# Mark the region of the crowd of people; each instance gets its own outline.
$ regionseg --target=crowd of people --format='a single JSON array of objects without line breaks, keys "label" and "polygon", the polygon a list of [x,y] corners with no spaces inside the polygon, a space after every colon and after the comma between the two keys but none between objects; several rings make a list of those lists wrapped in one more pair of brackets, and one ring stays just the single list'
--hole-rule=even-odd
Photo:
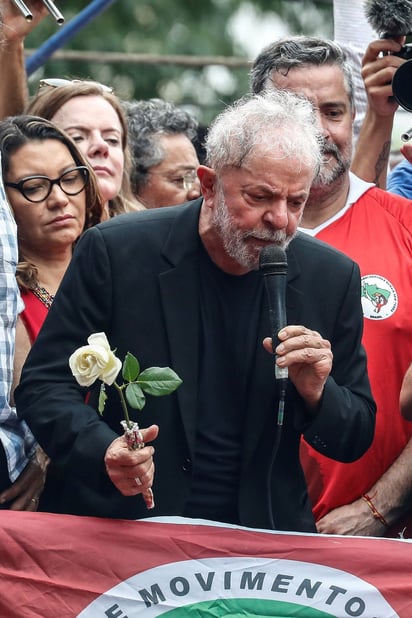
[{"label": "crowd of people", "polygon": [[[1,314],[0,506],[6,508],[134,519],[150,516],[177,515],[268,529],[371,536],[409,536],[412,532],[412,331],[407,305],[412,293],[412,211],[409,199],[385,189],[394,113],[391,79],[404,60],[398,55],[405,38],[371,40],[364,48],[361,70],[343,42],[305,36],[288,36],[270,43],[255,57],[250,74],[250,93],[221,112],[211,124],[204,139],[201,161],[195,145],[198,123],[188,112],[160,99],[121,101],[109,86],[77,79],[43,79],[35,96],[28,100],[22,53],[25,37],[44,15],[43,3],[32,0],[34,22],[27,24],[10,1],[2,0],[2,19],[9,24],[1,53],[12,57],[0,88],[1,235],[3,306]],[[83,387],[74,377],[68,359],[94,333],[104,333],[118,358],[135,353],[142,367],[171,366],[183,381],[175,393],[163,398],[149,397],[143,413],[132,416],[139,424],[139,449],[131,449],[121,430],[123,411],[116,390],[107,382],[104,413],[100,415],[100,380]],[[269,303],[259,265],[260,252],[270,244],[286,250],[288,269],[285,295],[287,322],[272,341]],[[288,374],[282,423],[276,415],[282,387],[274,377],[274,366]],[[141,495],[154,488],[155,509],[148,511]],[[361,121],[355,125],[358,108],[364,105]],[[412,160],[408,144],[403,153]]]}]

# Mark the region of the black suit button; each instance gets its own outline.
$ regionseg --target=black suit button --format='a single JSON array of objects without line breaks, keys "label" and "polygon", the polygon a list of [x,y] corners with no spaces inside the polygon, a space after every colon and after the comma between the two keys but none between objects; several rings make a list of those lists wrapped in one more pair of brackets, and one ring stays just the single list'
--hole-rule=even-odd
[{"label": "black suit button", "polygon": [[183,463],[182,467],[183,471],[187,472],[191,472],[192,470],[192,463],[191,459],[187,458],[186,458]]}]

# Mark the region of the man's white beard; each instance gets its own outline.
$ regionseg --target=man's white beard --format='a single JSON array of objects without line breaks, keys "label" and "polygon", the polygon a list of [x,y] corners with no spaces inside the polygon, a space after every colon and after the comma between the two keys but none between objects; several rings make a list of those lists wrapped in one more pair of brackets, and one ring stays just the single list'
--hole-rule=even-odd
[{"label": "man's white beard", "polygon": [[259,255],[262,247],[247,242],[248,238],[267,241],[280,246],[285,249],[295,235],[287,235],[284,230],[278,230],[272,231],[268,230],[258,231],[253,230],[245,231],[238,230],[233,224],[227,208],[222,190],[218,188],[217,199],[217,204],[213,212],[212,222],[219,234],[226,253],[243,267],[249,270],[257,270],[259,267]]}]

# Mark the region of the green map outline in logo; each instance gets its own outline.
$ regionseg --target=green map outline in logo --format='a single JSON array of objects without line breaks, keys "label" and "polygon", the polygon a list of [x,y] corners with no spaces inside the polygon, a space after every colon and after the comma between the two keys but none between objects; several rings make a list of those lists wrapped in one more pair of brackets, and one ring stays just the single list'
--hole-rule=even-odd
[{"label": "green map outline in logo", "polygon": [[367,299],[373,304],[375,313],[379,313],[381,311],[382,307],[386,305],[391,295],[390,290],[385,289],[381,287],[378,287],[376,283],[370,284],[366,281],[362,281],[362,297]]}]

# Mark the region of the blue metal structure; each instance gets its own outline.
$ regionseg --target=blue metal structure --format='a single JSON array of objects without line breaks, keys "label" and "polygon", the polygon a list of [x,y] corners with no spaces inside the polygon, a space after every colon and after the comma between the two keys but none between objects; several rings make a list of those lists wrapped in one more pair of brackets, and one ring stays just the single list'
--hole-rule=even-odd
[{"label": "blue metal structure", "polygon": [[55,51],[61,47],[76,34],[79,30],[83,29],[87,24],[117,0],[92,0],[86,8],[84,9],[69,22],[53,35],[30,56],[26,62],[26,71],[28,76],[32,74],[36,69],[43,65],[46,61]]}]

